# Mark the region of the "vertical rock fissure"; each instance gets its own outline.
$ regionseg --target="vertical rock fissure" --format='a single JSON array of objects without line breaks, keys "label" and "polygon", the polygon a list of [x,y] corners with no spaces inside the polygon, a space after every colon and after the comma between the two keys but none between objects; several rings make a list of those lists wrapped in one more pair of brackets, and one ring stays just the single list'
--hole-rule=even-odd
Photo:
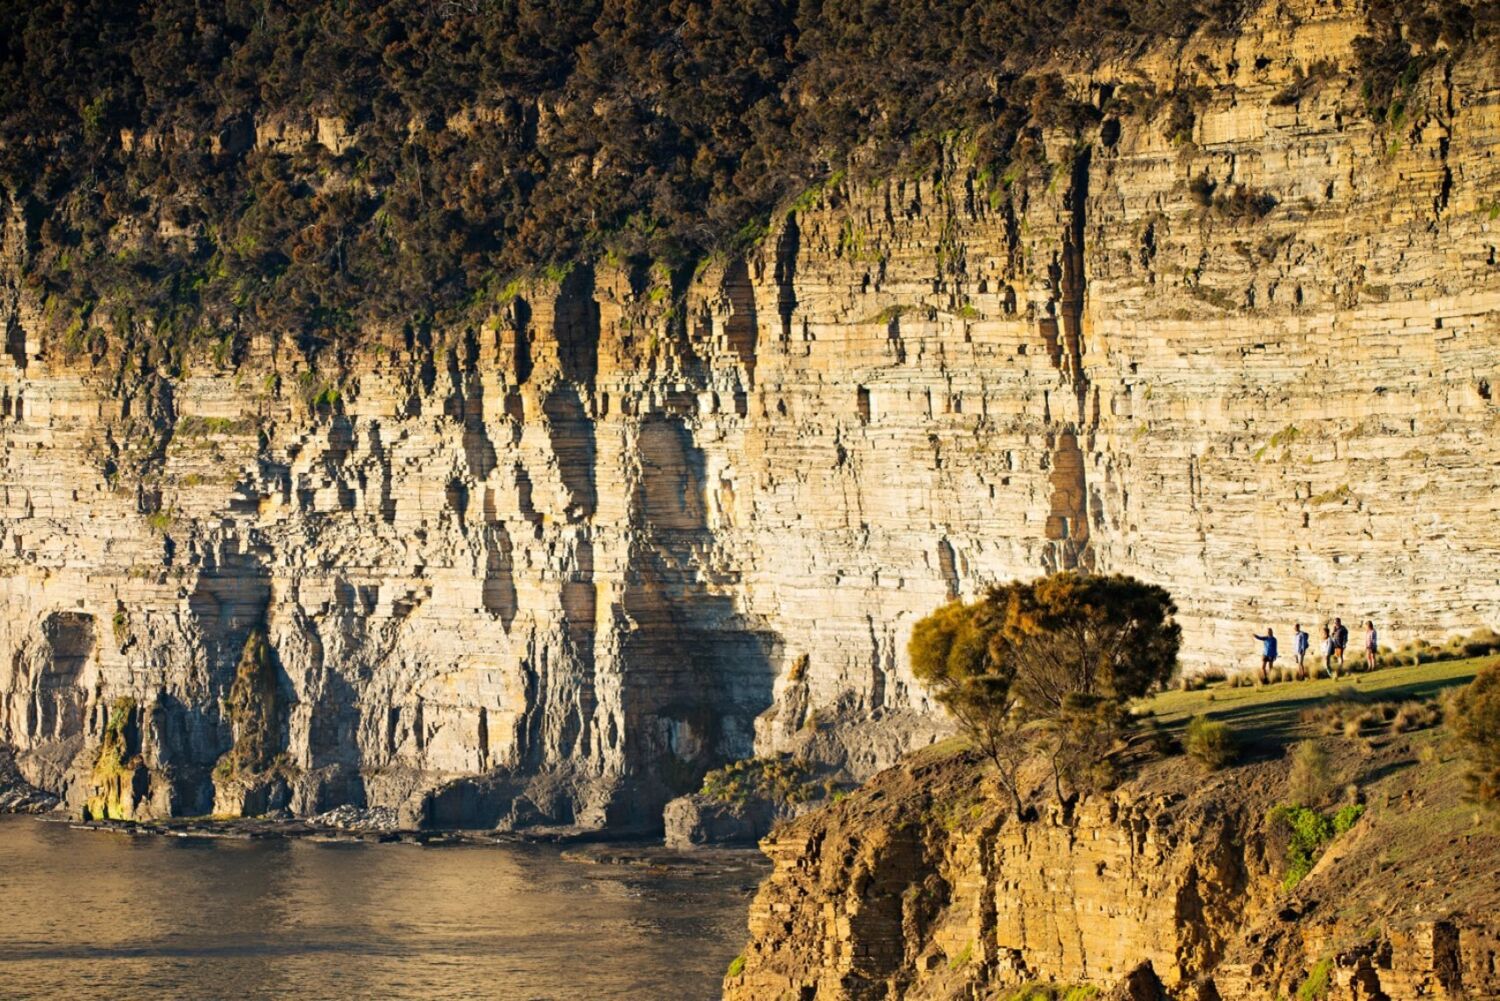
[{"label": "vertical rock fissure", "polygon": [[1090,542],[1085,459],[1079,436],[1091,432],[1098,411],[1091,416],[1086,412],[1090,385],[1083,362],[1084,343],[1082,329],[1087,291],[1085,271],[1085,235],[1091,150],[1083,148],[1073,161],[1070,185],[1064,197],[1063,209],[1066,217],[1060,261],[1053,269],[1052,300],[1041,327],[1053,362],[1073,391],[1075,408],[1072,420],[1065,420],[1062,427],[1048,435],[1051,498],[1045,533],[1052,545],[1046,559],[1049,569],[1091,568],[1094,556]]}]

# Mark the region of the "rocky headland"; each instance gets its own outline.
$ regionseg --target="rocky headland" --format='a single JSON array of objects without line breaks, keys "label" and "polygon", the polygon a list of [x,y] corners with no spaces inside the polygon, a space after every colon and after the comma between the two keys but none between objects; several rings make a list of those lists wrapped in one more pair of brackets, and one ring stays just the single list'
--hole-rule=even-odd
[{"label": "rocky headland", "polygon": [[[1179,754],[1149,763],[1118,787],[1058,803],[1042,770],[1032,773],[1026,813],[1017,817],[982,756],[950,746],[921,752],[838,802],[777,829],[762,845],[775,867],[750,907],[750,944],[729,968],[724,996],[731,1001],[862,999],[1050,1001],[1103,997],[1125,1001],[1192,1001],[1288,998],[1346,1001],[1500,997],[1499,827],[1483,808],[1466,801],[1465,770],[1444,730],[1406,704],[1409,717],[1347,702],[1359,724],[1328,726],[1328,709],[1299,714],[1297,707],[1316,704],[1292,687],[1282,694],[1256,696],[1257,706],[1218,710],[1238,726],[1261,729],[1238,766],[1211,772]],[[1310,825],[1289,821],[1287,804],[1320,799]],[[1304,756],[1318,763],[1312,777],[1326,788],[1309,792]],[[1297,737],[1309,740],[1316,750],[1282,754]]]},{"label": "rocky headland", "polygon": [[[977,167],[957,140],[920,169],[878,180],[835,176],[778,211],[754,247],[686,270],[601,260],[524,275],[499,294],[482,322],[456,329],[373,325],[340,367],[323,366],[274,328],[244,321],[233,358],[210,353],[133,377],[48,339],[49,306],[24,277],[36,221],[10,203],[0,251],[0,651],[0,736],[25,781],[96,819],[389,808],[404,826],[660,830],[664,804],[697,788],[708,769],[751,756],[795,755],[843,781],[864,779],[949,731],[905,659],[910,624],[943,601],[1000,580],[1074,567],[1124,572],[1169,586],[1179,606],[1187,667],[1249,665],[1251,625],[1333,615],[1379,619],[1387,641],[1441,636],[1500,618],[1496,523],[1500,334],[1500,54],[1484,44],[1417,67],[1397,116],[1374,119],[1349,72],[1364,8],[1302,1],[1262,5],[1235,25],[1097,64],[1058,63],[1067,91],[1094,111],[1086,142],[1057,127],[1004,177]],[[357,144],[359,125],[311,116],[242,122],[233,155],[273,160]],[[1154,824],[1165,805],[1090,806],[1087,832]],[[192,137],[130,135],[121,154],[143,156]],[[1229,808],[1199,798],[1169,808],[1176,825]],[[487,123],[453,120],[455,142]],[[1164,873],[1197,856],[1163,854]]]}]

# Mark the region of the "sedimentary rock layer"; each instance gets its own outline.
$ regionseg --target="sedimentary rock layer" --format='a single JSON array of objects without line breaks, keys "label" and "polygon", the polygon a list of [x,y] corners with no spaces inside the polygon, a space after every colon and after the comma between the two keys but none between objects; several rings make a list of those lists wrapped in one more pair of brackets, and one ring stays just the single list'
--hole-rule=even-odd
[{"label": "sedimentary rock layer", "polygon": [[[403,806],[410,822],[656,824],[660,804],[722,760],[808,745],[862,776],[941,728],[903,655],[910,624],[940,602],[997,580],[1075,566],[1126,572],[1168,585],[1180,604],[1189,665],[1242,663],[1253,626],[1374,617],[1391,641],[1476,627],[1500,617],[1496,388],[1500,375],[1500,75],[1495,52],[1474,51],[1422,75],[1399,122],[1376,124],[1343,71],[1362,13],[1308,4],[1267,7],[1230,38],[1206,38],[1068,76],[1071,91],[1104,109],[1091,143],[1051,136],[1042,157],[1001,178],[973,168],[959,147],[917,176],[857,184],[837,179],[776,218],[758,249],[687,272],[597,265],[514,285],[487,322],[465,330],[368,330],[365,351],[341,370],[314,369],[277,330],[239,330],[242,358],[200,357],[174,377],[56,355],[43,335],[45,308],[20,280],[25,222],[13,211],[6,225],[0,401],[0,733],[29,779],[82,805],[98,784],[90,773],[115,708],[139,727],[140,778],[127,810],[190,812],[283,805],[303,813],[344,803]],[[246,641],[265,634],[277,681],[247,727],[228,704]],[[1120,96],[1190,92],[1196,113],[1190,133],[1168,135],[1166,104]],[[223,761],[243,732],[268,743],[258,771]]]},{"label": "sedimentary rock layer", "polygon": [[[1022,985],[1038,982],[1107,990],[1147,962],[1173,1001],[1323,997],[1332,999],[1490,998],[1500,991],[1500,942],[1492,919],[1499,885],[1492,862],[1500,837],[1460,807],[1461,768],[1417,766],[1413,748],[1397,739],[1357,773],[1369,797],[1361,818],[1325,852],[1302,882],[1285,882],[1287,833],[1269,813],[1288,788],[1286,761],[1240,766],[1227,774],[1205,775],[1182,757],[1156,763],[1113,792],[1092,794],[1062,808],[1046,794],[1032,800],[1035,815],[1019,823],[978,757],[930,752],[876,777],[853,795],[779,829],[761,844],[775,866],[750,908],[750,943],[724,980],[728,1001],[1007,998]],[[1160,999],[1162,991],[1108,996]]]}]

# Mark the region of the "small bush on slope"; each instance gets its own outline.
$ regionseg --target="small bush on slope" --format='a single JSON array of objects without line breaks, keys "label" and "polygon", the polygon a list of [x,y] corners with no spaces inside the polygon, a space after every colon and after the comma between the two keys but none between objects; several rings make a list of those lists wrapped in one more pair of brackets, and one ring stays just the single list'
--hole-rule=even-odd
[{"label": "small bush on slope", "polygon": [[1293,750],[1288,792],[1291,803],[1314,807],[1321,805],[1340,784],[1326,751],[1317,741],[1307,740],[1298,744]]},{"label": "small bush on slope", "polygon": [[1290,836],[1286,857],[1287,869],[1283,879],[1284,888],[1291,891],[1311,870],[1327,844],[1350,829],[1364,813],[1365,807],[1360,804],[1351,804],[1330,815],[1300,805],[1282,805],[1272,811],[1269,818],[1273,825],[1283,825]]},{"label": "small bush on slope", "polygon": [[1475,801],[1494,810],[1500,810],[1500,661],[1495,661],[1482,670],[1469,685],[1458,691],[1451,697],[1446,715],[1449,726],[1462,745],[1470,765],[1470,794]]},{"label": "small bush on slope", "polygon": [[1224,722],[1210,721],[1206,716],[1197,716],[1189,723],[1184,740],[1184,747],[1188,755],[1212,770],[1218,770],[1235,761],[1238,756],[1238,742],[1232,729]]}]

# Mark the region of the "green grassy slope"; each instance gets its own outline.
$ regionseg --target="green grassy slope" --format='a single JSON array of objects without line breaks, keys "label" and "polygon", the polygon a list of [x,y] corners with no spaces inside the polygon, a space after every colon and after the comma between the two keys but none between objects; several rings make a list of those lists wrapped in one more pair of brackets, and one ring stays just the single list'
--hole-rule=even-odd
[{"label": "green grassy slope", "polygon": [[1483,657],[1410,666],[1392,667],[1333,680],[1293,681],[1257,687],[1232,688],[1220,683],[1198,691],[1169,690],[1144,701],[1142,708],[1152,713],[1160,724],[1174,730],[1183,728],[1191,717],[1201,714],[1226,723],[1251,744],[1280,744],[1312,736],[1311,730],[1299,720],[1300,712],[1339,693],[1343,696],[1358,692],[1358,699],[1376,701],[1401,701],[1431,698],[1446,689],[1468,683],[1481,667],[1494,658]]}]

